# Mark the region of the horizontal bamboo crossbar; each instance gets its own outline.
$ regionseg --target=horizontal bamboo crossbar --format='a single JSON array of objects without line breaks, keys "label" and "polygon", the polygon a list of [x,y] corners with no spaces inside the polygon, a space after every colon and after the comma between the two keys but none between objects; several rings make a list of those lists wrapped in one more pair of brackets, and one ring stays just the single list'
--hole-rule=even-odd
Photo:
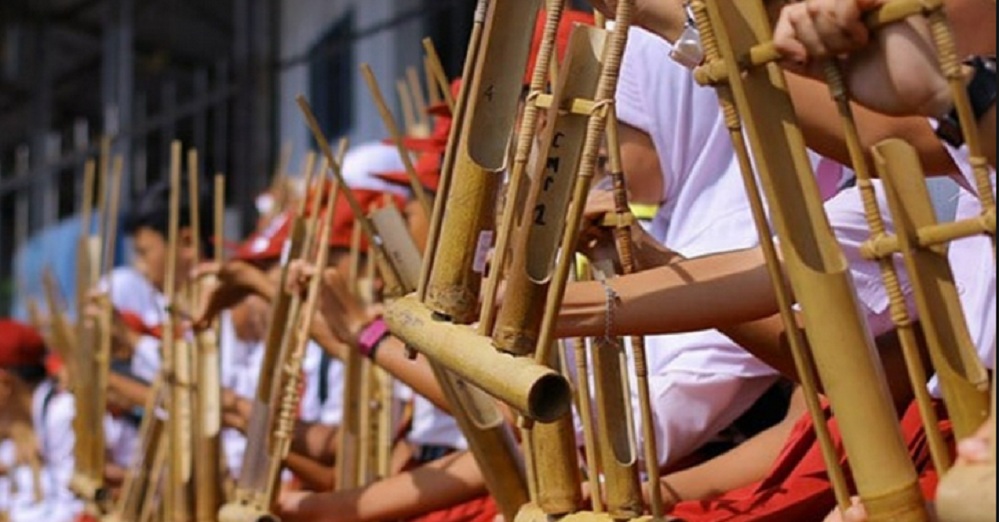
[{"label": "horizontal bamboo crossbar", "polygon": [[[995,210],[991,209],[976,218],[966,219],[958,221],[942,223],[921,227],[917,232],[918,245],[923,248],[927,248],[948,243],[953,240],[980,235],[995,235]],[[889,256],[900,252],[898,237],[894,235],[883,235],[868,240],[861,245],[861,254],[867,259],[877,259]]]},{"label": "horizontal bamboo crossbar", "polygon": [[516,357],[499,352],[493,347],[491,338],[477,334],[473,327],[455,324],[436,319],[432,311],[420,302],[414,294],[399,299],[388,306],[385,313],[385,319],[392,333],[417,350],[496,398],[505,402],[528,418],[542,422],[552,422],[569,412],[571,401],[570,385],[565,377],[529,358]]}]

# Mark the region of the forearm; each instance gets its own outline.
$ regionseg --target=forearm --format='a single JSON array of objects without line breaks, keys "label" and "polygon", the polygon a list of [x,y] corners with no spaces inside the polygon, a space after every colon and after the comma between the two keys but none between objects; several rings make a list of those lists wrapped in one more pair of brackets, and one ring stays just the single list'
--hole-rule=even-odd
[{"label": "forearm", "polygon": [[[807,145],[817,153],[847,166],[853,166],[846,143],[845,133],[837,107],[830,94],[827,86],[820,82],[788,72],[786,77],[796,115]],[[902,138],[916,149],[927,175],[946,175],[956,171],[956,167],[926,118],[921,116],[899,117],[883,115],[856,104],[850,104],[857,127],[862,149],[871,173],[875,173],[871,159],[870,147],[888,138]]]},{"label": "forearm", "polygon": [[[696,331],[755,320],[776,313],[777,307],[772,285],[759,249],[750,249],[685,260],[665,266],[615,278],[609,283],[619,298],[612,306],[611,335],[635,334],[646,335]],[[566,292],[560,312],[556,332],[559,337],[598,336],[607,334],[607,293],[599,282],[572,283]]]},{"label": "forearm", "polygon": [[471,454],[466,452],[450,455],[416,469],[386,478],[363,488],[340,492],[311,495],[300,503],[295,513],[282,513],[282,520],[355,522],[404,519],[455,505],[486,493],[484,481]]},{"label": "forearm", "polygon": [[754,436],[742,444],[719,456],[697,466],[671,474],[661,479],[663,494],[671,503],[690,500],[706,500],[763,479],[772,467],[797,421],[805,411],[803,400],[799,389],[793,397],[790,408],[784,420]]},{"label": "forearm", "polygon": [[325,465],[307,456],[302,455],[293,450],[286,456],[285,463],[286,467],[302,482],[306,489],[319,492],[332,491],[335,486],[335,467],[330,465]]},{"label": "forearm", "polygon": [[324,464],[331,464],[335,461],[336,451],[337,427],[314,423],[298,421],[296,424],[292,441],[291,451]]},{"label": "forearm", "polygon": [[143,407],[147,402],[149,387],[139,381],[114,372],[109,372],[108,377],[108,384],[110,391],[116,395],[118,399],[126,403],[131,407]]},{"label": "forearm", "polygon": [[426,357],[421,355],[415,359],[409,359],[404,343],[394,336],[390,336],[382,342],[375,353],[374,361],[394,377],[411,388],[416,393],[426,398],[435,406],[443,411],[450,413],[450,407]]}]

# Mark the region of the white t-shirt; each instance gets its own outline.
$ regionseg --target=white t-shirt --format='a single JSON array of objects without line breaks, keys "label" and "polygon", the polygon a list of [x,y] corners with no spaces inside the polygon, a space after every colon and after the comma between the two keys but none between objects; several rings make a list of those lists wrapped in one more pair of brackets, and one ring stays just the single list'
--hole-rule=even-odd
[{"label": "white t-shirt", "polygon": [[[75,412],[72,395],[64,392],[53,392],[52,383],[46,380],[34,391],[32,399],[32,419],[36,437],[41,448],[42,463],[41,478],[42,502],[36,502],[34,496],[33,476],[29,467],[22,465],[10,468],[7,476],[0,478],[0,511],[7,511],[12,522],[72,522],[83,507],[82,503],[74,497],[68,488],[74,469],[74,457],[73,450],[75,439],[72,428],[72,422]],[[0,443],[0,463],[8,467],[14,463],[16,451],[13,443],[7,439]]]},{"label": "white t-shirt", "polygon": [[[958,239],[950,244],[948,255],[960,301],[971,339],[983,364],[990,369],[994,369],[996,338],[996,263],[990,239],[985,235]],[[972,170],[970,166],[967,148],[955,149],[947,147],[961,174],[955,178],[961,187],[957,195],[958,201],[954,220],[968,219],[980,215],[981,211]],[[939,397],[941,392],[935,375],[929,385],[932,394]],[[995,171],[990,169],[993,197],[995,197]]]},{"label": "white t-shirt", "polygon": [[[243,341],[236,336],[229,310],[220,314],[220,336],[219,340],[221,371],[221,386],[243,398],[252,399],[255,395],[264,353],[264,343]],[[233,476],[238,476],[241,468],[246,445],[246,437],[236,429],[224,428],[222,432],[222,443],[229,469]]]},{"label": "white t-shirt", "polygon": [[338,359],[330,357],[328,366],[326,370],[326,393],[324,398],[320,396],[320,380],[321,362],[323,358],[322,348],[317,344],[310,341],[306,358],[303,364],[303,371],[307,377],[301,405],[300,416],[302,420],[309,422],[317,422],[325,425],[336,426],[341,424],[343,415],[343,396],[344,364]]},{"label": "white t-shirt", "polygon": [[[644,30],[632,27],[622,62],[616,98],[618,120],[649,134],[659,157],[663,180],[662,204],[651,225],[650,232],[655,238],[686,257],[750,248],[758,244],[758,236],[753,222],[739,168],[714,90],[698,86],[690,71],[669,59],[670,43]],[[773,375],[775,371],[714,329],[696,332],[646,337],[650,375],[674,369],[698,373],[724,373],[749,377]]]},{"label": "white t-shirt", "polygon": [[412,427],[406,439],[418,446],[425,446],[429,445],[450,447],[459,450],[467,449],[467,442],[461,432],[454,418],[436,407],[428,400],[419,395],[415,395],[414,399]]}]

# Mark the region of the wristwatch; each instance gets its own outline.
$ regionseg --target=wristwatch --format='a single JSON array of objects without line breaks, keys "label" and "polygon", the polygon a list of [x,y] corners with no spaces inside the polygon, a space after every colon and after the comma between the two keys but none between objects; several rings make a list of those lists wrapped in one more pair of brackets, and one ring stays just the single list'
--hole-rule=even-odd
[{"label": "wristwatch", "polygon": [[[967,86],[967,90],[971,106],[976,122],[996,103],[996,56],[974,56],[964,63],[973,69],[972,77]],[[961,147],[965,141],[956,109],[952,108],[950,112],[939,118],[936,133],[940,139],[955,147]]]},{"label": "wristwatch", "polygon": [[358,338],[358,352],[369,359],[373,359],[376,350],[381,343],[391,334],[384,319],[379,317],[370,323],[363,329]]}]

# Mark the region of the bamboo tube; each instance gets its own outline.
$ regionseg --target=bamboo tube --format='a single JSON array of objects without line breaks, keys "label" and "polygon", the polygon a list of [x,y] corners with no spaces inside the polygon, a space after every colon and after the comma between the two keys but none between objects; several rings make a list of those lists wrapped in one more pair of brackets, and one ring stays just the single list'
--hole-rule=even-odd
[{"label": "bamboo tube", "polygon": [[[195,332],[194,343],[195,401],[194,428],[194,469],[195,519],[199,522],[210,522],[215,520],[222,503],[222,493],[221,486],[223,473],[220,460],[221,448],[220,434],[221,428],[221,395],[218,338],[215,326]],[[198,185],[200,178],[196,149],[190,149],[188,156],[190,219],[192,226],[192,241],[196,248],[200,247],[200,191]],[[224,217],[224,192],[215,194],[213,213],[214,223],[214,236],[222,238],[222,221]],[[201,297],[198,281],[191,284],[192,292],[191,309],[200,309]],[[218,174],[215,179],[215,190],[224,191],[224,179]],[[221,243],[215,252],[216,261],[221,262]]]},{"label": "bamboo tube", "polygon": [[[644,444],[643,448],[648,476],[648,488],[650,499],[650,511],[655,519],[662,518],[664,511],[662,495],[659,482],[660,478],[657,445],[655,434],[648,381],[648,372],[644,336],[630,336],[634,359],[636,386],[638,394]],[[619,223],[623,223],[623,218],[630,215],[620,150],[616,110],[610,109],[607,127],[607,143],[615,209]],[[635,269],[632,240],[628,226],[620,225],[614,229],[615,242],[624,274],[634,273]]]},{"label": "bamboo tube", "polygon": [[[165,500],[169,520],[188,521],[193,518],[193,506],[189,491],[191,458],[190,449],[190,397],[185,387],[190,383],[189,352],[183,340],[177,337],[172,313],[167,313],[164,321],[163,338],[164,354],[163,371],[171,381],[168,405],[169,417],[167,422],[168,434],[169,477],[167,481],[167,494]],[[176,302],[177,284],[176,279],[178,247],[182,157],[182,149],[179,140],[171,143],[170,170],[170,188],[168,242],[164,294],[170,303]]]},{"label": "bamboo tube", "polygon": [[516,107],[522,86],[520,76],[508,72],[524,70],[537,11],[534,0],[513,0],[490,4],[475,65],[475,73],[468,88],[471,98],[460,138],[454,145],[454,177],[446,196],[447,201],[460,201],[462,205],[448,205],[443,211],[440,233],[462,247],[433,251],[434,262],[425,302],[433,310],[460,323],[470,323],[477,316],[479,287],[485,267],[485,253],[492,246],[495,216],[494,208],[501,178],[497,173],[504,165]]},{"label": "bamboo tube", "polygon": [[[542,511],[549,515],[564,515],[578,510],[582,497],[580,487],[581,479],[577,454],[574,425],[572,415],[565,415],[550,423],[533,423],[531,429],[533,442],[531,450],[533,456],[537,494],[535,501]],[[558,368],[558,364],[549,365]]]},{"label": "bamboo tube", "polygon": [[544,422],[551,422],[568,412],[570,397],[569,387],[564,377],[551,369],[528,360],[499,353],[492,348],[490,339],[480,336],[470,327],[441,321],[412,295],[397,300],[385,311],[385,319],[393,333],[408,344],[418,347],[428,357],[529,417]]},{"label": "bamboo tube", "polygon": [[403,78],[396,81],[396,90],[399,97],[402,110],[405,134],[415,136],[420,133],[416,117],[414,113],[414,109],[412,97],[406,82]]},{"label": "bamboo tube", "polygon": [[[528,162],[537,130],[539,111],[536,101],[537,95],[545,90],[545,72],[553,52],[558,26],[564,7],[564,1],[548,1],[543,37],[532,76],[530,89],[525,103],[516,145],[513,164],[506,192],[494,254],[493,266],[484,290],[480,317],[481,331],[488,334],[493,331],[496,312],[495,303],[501,277],[506,264],[506,258],[509,248],[511,233],[515,229],[516,202],[521,191]],[[550,144],[550,138],[545,142]]]},{"label": "bamboo tube", "polygon": [[411,66],[406,68],[406,78],[408,83],[409,89],[412,94],[418,125],[423,128],[426,133],[429,133],[430,125],[429,116],[427,111],[428,107],[427,103],[427,99],[423,92],[422,83],[420,80],[418,70]]},{"label": "bamboo tube", "polygon": [[[563,82],[556,87],[539,156],[544,161],[539,161],[530,194],[521,219],[521,227],[507,284],[507,295],[498,316],[494,337],[497,348],[520,355],[533,353],[546,303],[545,295],[555,270],[560,237],[566,229],[570,202],[575,186],[574,175],[578,169],[588,118],[574,115],[560,115],[559,101],[577,98],[592,99],[600,72],[600,64],[597,60],[604,43],[606,32],[595,28],[579,27],[571,34]],[[580,206],[585,206],[585,197],[573,201]]]},{"label": "bamboo tube", "polygon": [[[583,148],[583,156],[577,174],[571,206],[560,246],[562,252],[574,251],[582,221],[585,202],[596,166],[596,162],[606,123],[606,112],[612,103],[615,94],[621,59],[631,21],[632,1],[618,1],[615,29],[603,51],[603,65],[594,98],[594,110],[588,122]],[[545,313],[540,330],[536,360],[548,361],[548,352],[555,337],[555,321],[565,292],[572,256],[562,256],[557,265],[547,297]]]},{"label": "bamboo tube", "polygon": [[[957,53],[955,42],[947,22],[942,0],[938,0],[938,5],[927,13],[931,34],[936,47],[941,67],[949,86],[969,154],[969,162],[972,168],[976,190],[984,216],[991,212],[994,220],[995,206],[994,188],[990,179],[988,162],[982,151],[981,138],[976,127],[976,121],[966,86],[966,82]],[[990,236],[995,258],[995,235],[994,230]]]},{"label": "bamboo tube", "polygon": [[386,103],[373,72],[368,64],[364,63],[359,67],[382,119],[384,125],[398,152],[399,156],[410,179],[410,187],[416,199],[423,208],[428,216],[432,213],[431,205],[422,184],[416,174],[411,155],[403,143],[403,136],[400,132],[396,121]]},{"label": "bamboo tube", "polygon": [[[808,412],[813,420],[820,449],[839,509],[847,509],[850,505],[850,493],[837,451],[834,445],[820,400],[814,360],[800,329],[792,307],[794,302],[790,289],[785,283],[785,276],[778,257],[757,180],[753,172],[752,164],[731,88],[727,83],[720,82],[715,85],[725,122],[736,154],[754,221],[759,234],[760,244],[777,300],[778,308],[783,324],[794,326],[787,330],[788,342]],[[705,35],[702,39],[708,64],[722,59],[704,2],[693,4],[694,15],[700,31]]]},{"label": "bamboo tube", "polygon": [[[770,204],[771,216],[780,238],[788,277],[803,310],[805,329],[829,399],[838,420],[858,489],[872,520],[926,520],[926,515],[911,461],[901,439],[899,428],[869,333],[864,328],[843,255],[838,248],[821,204],[799,128],[785,123],[795,120],[781,72],[773,65],[741,71],[736,57],[772,34],[763,6],[755,3],[708,0],[707,9],[714,32],[701,32],[705,47],[717,45],[727,70],[726,75],[751,143]],[[828,310],[841,310],[845,312],[829,315]]]},{"label": "bamboo tube", "polygon": [[[583,432],[584,447],[587,469],[587,478],[590,486],[592,507],[593,511],[598,513],[605,510],[600,482],[599,454],[599,443],[595,434],[593,414],[593,407],[590,393],[588,352],[586,338],[574,338],[572,342],[574,350],[576,369],[576,404]],[[589,268],[579,264],[577,259],[577,266],[575,271],[578,280],[592,280]]]},{"label": "bamboo tube", "polygon": [[968,331],[945,248],[919,249],[914,240],[915,230],[936,222],[935,213],[925,185],[911,182],[913,173],[922,171],[918,157],[909,145],[899,140],[887,140],[874,147],[875,164],[885,182],[890,207],[894,216],[902,253],[914,292],[920,320],[953,426],[957,439],[972,435],[987,417],[989,409],[988,374],[979,359]]},{"label": "bamboo tube", "polygon": [[429,92],[434,93],[439,92],[453,116],[456,102],[450,88],[450,83],[432,40],[428,36],[422,40],[422,42],[426,55],[428,83],[432,83],[436,84],[436,88],[428,88]]},{"label": "bamboo tube", "polygon": [[597,418],[606,420],[597,424],[597,436],[600,441],[599,457],[604,478],[604,499],[609,514],[615,518],[629,518],[639,516],[644,510],[637,472],[637,456],[633,443],[633,424],[628,422],[610,423],[608,419],[618,417],[630,407],[627,391],[622,384],[623,366],[623,350],[616,340],[595,338],[592,365],[595,381]]},{"label": "bamboo tube", "polygon": [[[264,509],[270,509],[277,499],[280,472],[291,445],[297,407],[301,396],[301,368],[310,336],[308,332],[316,309],[320,282],[323,278],[317,276],[310,280],[302,311],[296,322],[292,325],[291,350],[282,365],[284,387],[278,399],[280,404],[276,420],[276,428],[273,434],[274,449],[269,458],[268,477]],[[317,252],[314,258],[316,268],[321,271],[326,267],[330,250],[326,244],[325,238],[329,236],[336,204],[338,188],[334,185],[326,204],[322,224],[318,232],[321,241],[317,242]]]},{"label": "bamboo tube", "polygon": [[471,33],[464,63],[458,98],[451,107],[452,123],[441,168],[441,177],[430,223],[424,256],[425,262],[421,268],[421,274],[417,292],[421,302],[425,301],[434,263],[430,262],[436,258],[437,245],[441,234],[446,201],[450,192],[451,176],[460,138],[464,132],[465,124],[465,114],[468,104],[470,88],[481,43],[483,28],[490,0],[477,0]]}]

